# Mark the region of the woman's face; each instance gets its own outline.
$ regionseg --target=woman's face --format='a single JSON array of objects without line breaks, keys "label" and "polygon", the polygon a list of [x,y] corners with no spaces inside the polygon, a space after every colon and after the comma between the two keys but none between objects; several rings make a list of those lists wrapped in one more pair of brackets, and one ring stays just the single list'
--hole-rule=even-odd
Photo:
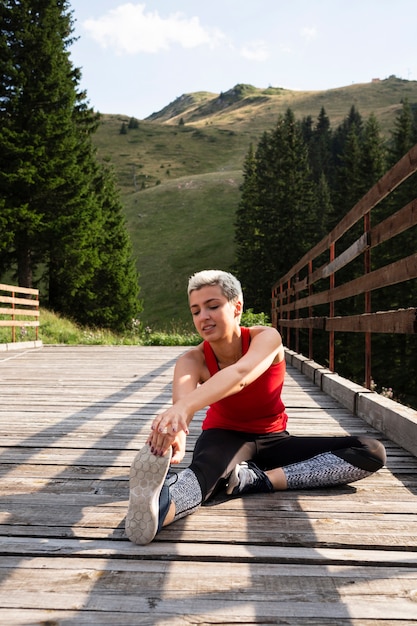
[{"label": "woman's face", "polygon": [[189,303],[195,327],[197,331],[203,339],[210,341],[217,340],[230,335],[236,327],[241,309],[241,302],[230,302],[222,292],[220,286],[215,286],[205,286],[198,290],[192,291],[189,297]]}]

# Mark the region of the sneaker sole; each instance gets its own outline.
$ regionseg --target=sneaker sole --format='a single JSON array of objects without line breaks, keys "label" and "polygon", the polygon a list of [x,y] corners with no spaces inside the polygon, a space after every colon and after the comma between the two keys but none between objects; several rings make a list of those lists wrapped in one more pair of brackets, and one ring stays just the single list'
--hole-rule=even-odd
[{"label": "sneaker sole", "polygon": [[128,511],[126,516],[125,529],[129,540],[136,544],[145,545],[151,542],[157,533],[159,518],[159,496],[168,471],[172,454],[172,448],[162,457],[156,456],[151,453],[149,445],[145,445],[137,454],[131,465],[129,483],[130,490]]}]

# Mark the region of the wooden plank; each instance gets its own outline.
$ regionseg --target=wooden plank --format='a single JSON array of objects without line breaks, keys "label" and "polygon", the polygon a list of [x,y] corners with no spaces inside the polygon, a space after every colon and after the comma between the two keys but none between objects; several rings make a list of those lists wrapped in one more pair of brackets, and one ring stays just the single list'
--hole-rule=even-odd
[{"label": "wooden plank", "polygon": [[308,285],[312,285],[320,279],[327,278],[344,267],[370,247],[368,233],[363,233],[361,236],[331,262],[314,271],[309,278]]},{"label": "wooden plank", "polygon": [[287,289],[285,293],[283,292],[279,293],[276,297],[276,304],[283,301],[285,298],[290,297],[307,289],[310,283],[310,275],[306,275],[303,279],[299,280],[300,279],[294,280],[294,281],[291,287]]},{"label": "wooden plank", "polygon": [[417,308],[409,308],[390,311],[386,311],[357,315],[350,315],[334,317],[320,317],[298,318],[289,319],[283,318],[279,318],[277,322],[278,326],[294,328],[308,328],[324,330],[328,332],[332,331],[357,332],[390,333],[416,334],[417,330],[416,316],[417,318]]},{"label": "wooden plank", "polygon": [[0,302],[2,303],[6,303],[22,305],[27,305],[32,307],[34,306],[38,306],[39,304],[38,300],[25,298],[21,298],[13,296],[0,296]]},{"label": "wooden plank", "polygon": [[39,309],[34,310],[28,309],[20,309],[8,307],[0,307],[0,314],[12,315],[29,316],[37,316],[41,315]]},{"label": "wooden plank", "polygon": [[327,322],[328,318],[324,317],[320,317],[316,317],[296,318],[279,318],[277,321],[277,325],[282,327],[299,328],[311,328],[320,330],[324,330]]},{"label": "wooden plank", "polygon": [[[399,551],[379,550],[368,547],[363,549],[318,547],[317,549],[303,546],[248,545],[229,542],[225,544],[216,544],[208,540],[204,542],[193,542],[181,541],[174,543],[158,540],[146,546],[138,546],[126,541],[115,542],[108,538],[97,539],[57,538],[46,539],[41,538],[21,537],[7,538],[0,535],[0,546],[5,558],[14,557],[18,560],[25,558],[55,558],[78,557],[103,559],[101,566],[105,567],[113,560],[124,559],[140,562],[160,560],[166,562],[179,561],[188,563],[192,560],[198,562],[259,563],[311,565],[363,567],[361,571],[366,572],[365,567],[396,567],[403,571],[417,568],[417,556],[415,551]],[[306,577],[311,570],[306,568]]]},{"label": "wooden plank", "polygon": [[[173,615],[209,615],[215,611],[226,619],[230,613],[244,618],[253,615],[253,603],[256,602],[256,614],[265,618],[278,610],[280,615],[330,617],[352,614],[357,618],[372,618],[383,608],[387,618],[411,619],[416,608],[408,588],[417,583],[417,569],[388,568],[382,573],[380,568],[363,568],[356,573],[355,585],[351,582],[352,566],[312,566],[306,575],[299,565],[266,564],[181,562],[147,561],[141,563],[142,569],[138,572],[133,561],[113,560],[104,567],[95,559],[72,559],[68,568],[66,559],[57,558],[5,563],[11,573],[4,588],[5,594],[4,607],[70,609],[77,605],[99,612],[105,612],[119,605],[126,612],[138,615],[153,611]],[[308,591],[299,585],[300,577],[305,578]],[[23,598],[16,590],[18,586],[26,588]],[[194,594],[199,598],[198,605],[191,600]],[[345,602],[350,602],[347,614]]]},{"label": "wooden plank", "polygon": [[415,199],[393,214],[371,229],[370,233],[371,247],[374,247],[386,241],[412,227],[417,224],[417,199]]},{"label": "wooden plank", "polygon": [[[97,611],[84,610],[80,615],[75,611],[42,611],[30,609],[26,611],[4,610],[0,610],[0,619],[3,618],[2,623],[12,626],[39,626],[39,624],[65,624],[65,626],[97,626]],[[140,616],[140,626],[184,626],[184,624],[216,624],[224,626],[225,622],[223,617],[215,614],[209,616],[209,622],[202,616],[167,616],[163,614],[157,614],[153,611]],[[137,623],[136,614],[126,613],[122,609],[119,613],[100,613],[100,626],[128,626]],[[321,617],[317,619],[313,617],[292,616],[285,616],[285,626],[335,626],[334,620]],[[380,618],[377,622],[362,618],[358,620],[347,616],[338,618],[337,626],[384,626],[393,626],[392,620]],[[261,626],[280,623],[273,617],[267,621],[261,617],[254,616],[244,622]],[[227,624],[242,624],[240,616],[228,616]],[[410,626],[410,620],[395,620],[395,626]]]},{"label": "wooden plank", "polygon": [[416,318],[417,308],[409,308],[390,311],[386,311],[367,314],[330,318],[326,318],[325,323],[325,331],[331,331],[360,332],[387,333],[398,333],[415,334],[417,330]]},{"label": "wooden plank", "polygon": [[[239,515],[236,511],[223,511],[216,507],[215,511],[200,511],[185,521],[166,528],[158,536],[156,542],[178,542],[185,538],[193,543],[205,541],[208,533],[212,542],[220,546],[230,541],[255,545],[300,545],[316,549],[320,548],[357,549],[364,545],[372,545],[375,550],[387,550],[395,553],[406,550],[416,550],[417,542],[412,514],[402,514],[402,518],[388,518],[384,521],[378,521],[378,512],[374,512],[368,516],[350,513],[349,520],[332,511],[318,518],[300,510],[294,515],[283,514],[278,509],[279,525],[271,514],[257,515],[254,509]],[[4,532],[11,536],[22,537],[29,533],[36,537],[60,538],[66,534],[79,539],[109,538],[125,540],[123,524],[127,508],[127,500],[121,500],[117,506],[108,502],[109,497],[93,498],[79,498],[95,504],[81,508],[75,503],[71,506],[59,502],[69,497],[43,499],[43,504],[30,505],[31,498],[21,498],[19,505],[26,509],[23,514],[18,507],[4,503],[11,510],[0,517]],[[55,525],[50,526],[50,512],[59,506],[59,512],[54,513]],[[74,493],[73,501],[79,497]]]},{"label": "wooden plank", "polygon": [[40,323],[39,321],[17,320],[0,320],[0,326],[7,327],[37,327],[41,324]]},{"label": "wooden plank", "polygon": [[37,295],[39,294],[39,290],[37,289],[25,287],[15,286],[10,285],[6,284],[0,284],[0,291],[4,291],[18,293]]}]

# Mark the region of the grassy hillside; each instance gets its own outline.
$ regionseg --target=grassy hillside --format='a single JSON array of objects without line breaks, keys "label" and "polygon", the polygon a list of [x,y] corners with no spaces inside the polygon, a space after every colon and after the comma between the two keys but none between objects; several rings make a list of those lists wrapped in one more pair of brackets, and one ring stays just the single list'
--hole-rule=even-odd
[{"label": "grassy hillside", "polygon": [[190,319],[186,298],[187,279],[192,272],[207,268],[230,268],[233,261],[233,227],[234,211],[238,198],[238,188],[241,178],[241,171],[229,171],[182,177],[126,198],[126,214],[141,276],[140,282],[144,301],[143,317],[149,327],[166,328],[171,324],[177,325],[179,319],[188,323]]},{"label": "grassy hillside", "polygon": [[279,115],[290,106],[298,118],[309,115],[316,119],[322,106],[335,127],[344,119],[353,103],[365,119],[372,111],[378,118],[384,133],[388,137],[404,98],[417,103],[417,81],[406,81],[392,77],[382,81],[317,92],[297,92],[276,88],[260,89],[247,85],[238,85],[224,94],[201,92],[182,96],[145,120],[140,120],[138,128],[128,130],[127,134],[120,134],[122,123],[128,124],[129,117],[121,115],[104,115],[95,139],[99,157],[114,167],[118,181],[140,273],[141,296],[144,302],[143,322],[152,328],[166,329],[173,325],[183,327],[189,323],[185,292],[188,276],[195,271],[207,267],[230,269],[234,257],[233,228],[235,211],[240,195],[239,188],[242,178],[242,165],[251,141],[255,146],[264,131],[273,128]]},{"label": "grassy hillside", "polygon": [[233,225],[242,177],[241,169],[250,141],[258,141],[256,136],[251,137],[213,126],[201,129],[186,125],[182,127],[141,121],[138,129],[130,130],[126,136],[119,133],[124,116],[105,116],[97,136],[98,154],[113,166],[117,174],[128,224],[140,273],[141,296],[144,302],[143,322],[153,328],[166,329],[173,322],[182,326],[190,321],[185,295],[186,286],[189,275],[199,269],[210,267],[230,268],[233,258]]}]

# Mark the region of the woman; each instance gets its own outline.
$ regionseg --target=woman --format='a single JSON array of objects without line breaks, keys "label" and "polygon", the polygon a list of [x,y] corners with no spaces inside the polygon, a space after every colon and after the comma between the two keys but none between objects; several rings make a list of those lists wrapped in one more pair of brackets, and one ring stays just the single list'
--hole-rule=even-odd
[{"label": "woman", "polygon": [[[193,512],[219,488],[226,486],[227,495],[237,496],[245,493],[340,485],[361,479],[380,469],[385,464],[385,450],[381,443],[371,438],[350,436],[328,437],[294,437],[286,431],[287,417],[281,396],[285,372],[285,357],[280,335],[274,328],[261,326],[246,328],[240,326],[243,298],[239,281],[231,273],[215,270],[207,270],[195,274],[189,279],[188,290],[189,304],[195,327],[204,341],[180,357],[176,363],[173,382],[173,405],[154,418],[148,440],[133,461],[130,473],[130,496],[126,524],[126,534],[133,543],[148,544],[162,527]],[[194,413],[209,405],[189,467],[178,474],[168,474],[169,464],[179,464],[184,457],[186,436]]]}]

